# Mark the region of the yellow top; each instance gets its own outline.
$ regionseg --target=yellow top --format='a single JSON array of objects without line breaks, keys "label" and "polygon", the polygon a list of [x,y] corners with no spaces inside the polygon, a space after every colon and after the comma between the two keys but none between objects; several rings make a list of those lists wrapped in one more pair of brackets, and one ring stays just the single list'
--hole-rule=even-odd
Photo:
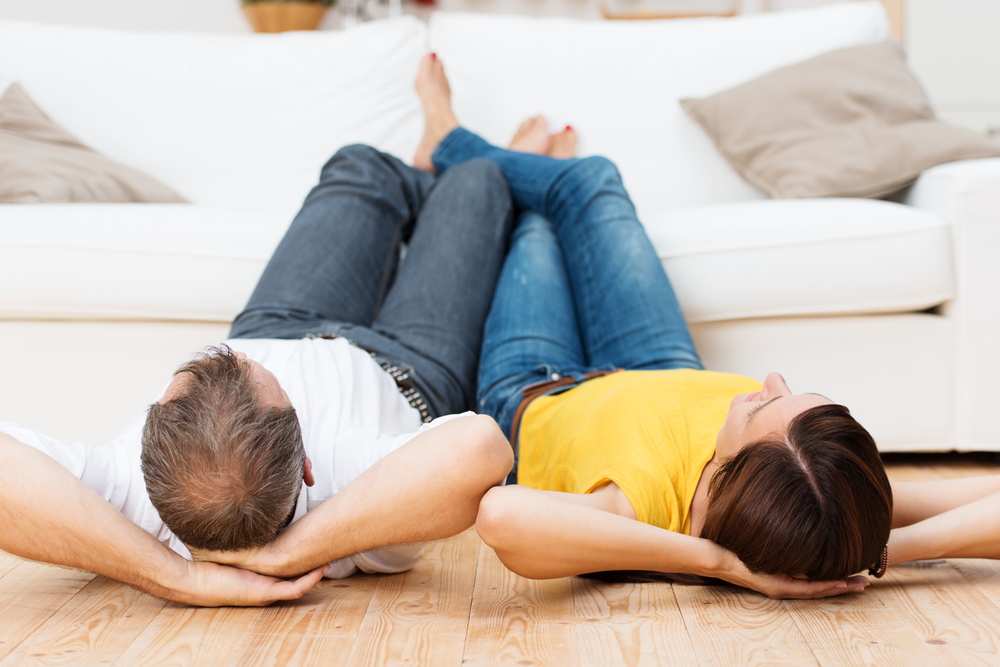
[{"label": "yellow top", "polygon": [[538,489],[585,494],[612,480],[627,496],[639,521],[676,532],[690,533],[690,506],[703,470],[714,454],[717,437],[734,395],[761,390],[761,383],[746,377],[708,371],[684,370],[624,371],[591,380],[561,394],[536,398],[523,415],[520,431],[518,483]]}]

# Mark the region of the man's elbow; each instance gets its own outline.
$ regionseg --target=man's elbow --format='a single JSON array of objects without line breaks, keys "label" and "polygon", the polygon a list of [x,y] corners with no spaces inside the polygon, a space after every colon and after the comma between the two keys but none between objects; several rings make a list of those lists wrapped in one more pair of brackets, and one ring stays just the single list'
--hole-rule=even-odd
[{"label": "man's elbow", "polygon": [[514,460],[512,448],[496,422],[488,415],[477,415],[463,418],[463,468],[467,474],[472,474],[479,485],[483,486],[481,493],[501,482],[508,474],[512,468]]}]

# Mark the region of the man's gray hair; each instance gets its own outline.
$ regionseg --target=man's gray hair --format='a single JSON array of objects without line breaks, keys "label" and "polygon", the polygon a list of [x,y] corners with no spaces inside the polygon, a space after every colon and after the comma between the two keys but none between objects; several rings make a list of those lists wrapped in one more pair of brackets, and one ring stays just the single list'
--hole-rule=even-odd
[{"label": "man's gray hair", "polygon": [[197,549],[231,551],[261,546],[273,540],[290,518],[301,487],[306,453],[294,408],[261,408],[248,363],[241,363],[228,346],[215,347],[180,368],[174,375],[189,375],[180,393],[165,403],[150,406],[142,436],[141,466],[150,499],[164,522],[182,542]]}]

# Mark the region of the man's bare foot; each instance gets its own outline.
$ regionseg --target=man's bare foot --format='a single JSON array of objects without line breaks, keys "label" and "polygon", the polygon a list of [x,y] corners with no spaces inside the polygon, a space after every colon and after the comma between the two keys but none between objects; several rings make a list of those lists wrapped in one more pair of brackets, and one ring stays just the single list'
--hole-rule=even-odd
[{"label": "man's bare foot", "polygon": [[414,87],[421,100],[425,117],[425,131],[414,157],[414,167],[434,173],[434,169],[431,157],[434,150],[445,136],[459,125],[451,107],[450,98],[451,92],[442,62],[432,53],[424,56],[421,61]]},{"label": "man's bare foot", "polygon": [[578,137],[576,132],[572,127],[567,125],[565,129],[558,133],[551,135],[549,145],[548,155],[555,158],[564,159],[575,157]]},{"label": "man's bare foot", "polygon": [[518,128],[508,147],[511,150],[521,152],[543,155],[547,153],[550,147],[550,139],[547,122],[543,116],[539,115],[527,119]]}]

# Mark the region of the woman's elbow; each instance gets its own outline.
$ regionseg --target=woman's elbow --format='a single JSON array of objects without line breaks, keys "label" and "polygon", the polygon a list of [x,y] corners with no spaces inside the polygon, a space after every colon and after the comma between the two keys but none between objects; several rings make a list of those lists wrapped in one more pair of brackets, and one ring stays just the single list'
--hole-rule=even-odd
[{"label": "woman's elbow", "polygon": [[514,526],[516,521],[513,506],[509,499],[512,488],[494,487],[485,494],[480,503],[476,523],[477,532],[486,544],[497,551],[502,551],[506,547],[510,546]]}]

